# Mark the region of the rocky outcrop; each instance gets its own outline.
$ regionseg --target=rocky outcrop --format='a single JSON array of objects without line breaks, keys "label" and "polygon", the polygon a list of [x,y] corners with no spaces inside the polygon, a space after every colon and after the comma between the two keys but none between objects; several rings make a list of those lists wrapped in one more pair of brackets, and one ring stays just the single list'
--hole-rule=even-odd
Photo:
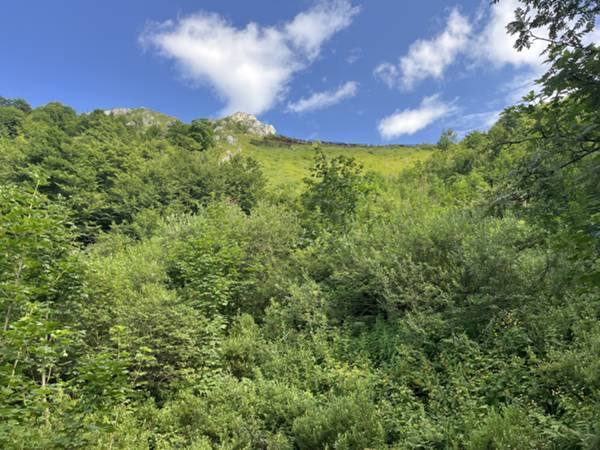
[{"label": "rocky outcrop", "polygon": [[242,112],[237,112],[232,115],[221,120],[223,120],[243,128],[246,133],[261,136],[268,136],[276,134],[276,129],[272,125],[261,122],[254,116],[250,114]]},{"label": "rocky outcrop", "polygon": [[[111,109],[108,109],[103,111],[105,115],[116,116],[121,116],[129,114],[133,112],[135,110],[132,108],[115,108]],[[139,109],[143,109],[145,108],[141,108]]]},{"label": "rocky outcrop", "polygon": [[239,146],[235,151],[229,150],[225,153],[225,154],[221,159],[220,163],[222,164],[228,162],[243,151],[242,150]]},{"label": "rocky outcrop", "polygon": [[[277,133],[274,126],[260,121],[255,116],[248,113],[241,112],[237,112],[232,115],[218,120],[214,121],[215,140],[223,140],[229,145],[235,145],[237,141],[235,134],[241,132],[261,137],[268,136],[275,136]],[[116,108],[103,110],[104,114],[110,116],[125,117],[129,126],[139,126],[143,127],[158,126],[167,128],[178,119],[151,110],[147,108],[142,107],[140,108]]]},{"label": "rocky outcrop", "polygon": [[126,125],[131,126],[137,126],[145,128],[153,126],[158,126],[164,128],[166,128],[177,120],[173,117],[160,113],[159,113],[147,108],[142,107],[140,108],[116,108],[104,110],[104,114],[109,116],[124,117],[127,119]]}]

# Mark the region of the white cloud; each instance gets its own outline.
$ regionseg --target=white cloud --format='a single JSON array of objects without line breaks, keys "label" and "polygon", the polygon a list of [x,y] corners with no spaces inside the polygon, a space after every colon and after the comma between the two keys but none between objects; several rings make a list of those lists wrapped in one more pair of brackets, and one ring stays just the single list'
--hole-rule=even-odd
[{"label": "white cloud", "polygon": [[334,0],[319,2],[312,8],[297,15],[292,21],[277,27],[264,27],[252,22],[244,28],[236,28],[217,14],[199,13],[149,27],[140,39],[143,45],[156,49],[160,55],[175,60],[183,75],[193,82],[209,85],[226,104],[221,114],[227,114],[238,111],[260,114],[270,109],[284,96],[287,86],[293,75],[307,66],[320,54],[321,46],[336,33],[350,24],[358,9],[345,0]]},{"label": "white cloud", "polygon": [[398,111],[380,121],[378,125],[378,129],[381,136],[385,139],[389,139],[403,135],[410,135],[415,133],[443,117],[455,111],[455,109],[452,105],[440,101],[438,95],[434,95],[423,99],[419,107],[415,109],[406,109],[402,111]]},{"label": "white cloud", "polygon": [[[519,4],[517,0],[503,0],[492,5],[486,14],[481,14],[471,21],[454,8],[449,16],[444,30],[435,38],[415,41],[410,47],[406,55],[400,58],[398,65],[386,62],[376,67],[374,74],[390,87],[414,88],[417,83],[428,78],[442,79],[447,69],[461,54],[471,61],[473,67],[491,66],[497,68],[508,66],[528,71],[530,80],[534,79],[543,72],[545,57],[541,54],[546,46],[542,41],[534,41],[530,48],[519,51],[513,47],[517,36],[509,35],[506,29],[507,24],[514,20],[514,12]],[[541,35],[546,34],[541,30]]]},{"label": "white cloud", "polygon": [[438,79],[442,77],[447,66],[451,64],[468,43],[471,26],[466,18],[455,9],[450,14],[444,31],[433,40],[421,40],[412,44],[407,55],[401,58],[400,67],[402,75],[401,80],[403,86],[408,89],[412,88],[416,83],[426,78],[431,77]]},{"label": "white cloud", "polygon": [[288,110],[292,112],[298,113],[322,109],[336,104],[345,99],[355,96],[359,85],[353,81],[349,81],[335,90],[316,93],[313,94],[307,98],[303,98],[295,102],[288,103]]},{"label": "white cloud", "polygon": [[[518,51],[514,46],[517,36],[508,34],[506,26],[515,19],[514,12],[519,6],[518,0],[504,0],[491,7],[486,23],[476,39],[471,43],[469,56],[474,60],[476,66],[491,66],[498,69],[508,66],[518,70],[511,80],[501,86],[500,90],[505,96],[505,101],[509,104],[518,102],[528,93],[539,89],[535,82],[547,69],[545,62],[546,57],[542,54],[547,44],[541,41],[533,41],[531,46]],[[542,29],[535,33],[543,37],[547,36],[547,31]]]},{"label": "white cloud", "polygon": [[[548,68],[546,57],[543,53],[547,43],[541,40],[533,40],[529,48],[525,48],[519,51],[513,47],[517,36],[507,34],[506,26],[514,20],[514,11],[521,4],[516,0],[504,0],[492,6],[488,20],[477,39],[471,44],[471,57],[480,65],[486,64],[499,68],[510,66],[519,70],[510,81],[501,86],[501,91],[506,95],[505,100],[510,104],[521,101],[522,97],[532,91],[538,92],[541,87],[534,82],[545,73]],[[584,43],[600,42],[600,30],[595,30],[584,37]],[[536,35],[544,38],[548,38],[548,30],[543,28],[535,31]]]},{"label": "white cloud", "polygon": [[411,89],[419,82],[427,78],[441,79],[446,69],[469,44],[469,38],[472,28],[467,18],[460,14],[457,9],[453,9],[449,16],[444,30],[437,37],[427,40],[418,40],[411,45],[407,54],[401,58],[397,65],[388,63],[380,64],[375,70],[375,75],[382,79],[389,86],[399,85],[406,89]]},{"label": "white cloud", "polygon": [[[455,9],[451,13],[444,31],[434,39],[415,41],[398,64],[385,63],[380,64],[373,73],[391,88],[399,86],[409,88],[426,78],[442,78],[445,70],[460,54],[469,61],[471,70],[486,67],[498,68],[511,67],[516,70],[511,79],[500,86],[499,90],[505,97],[496,105],[499,109],[459,116],[453,106],[440,102],[437,96],[425,98],[419,108],[397,112],[381,120],[378,127],[381,136],[387,139],[405,134],[412,134],[424,128],[435,121],[447,115],[454,115],[452,126],[463,128],[462,134],[475,129],[487,129],[499,119],[502,105],[514,104],[531,91],[536,91],[540,88],[535,82],[547,69],[543,52],[546,46],[543,41],[534,41],[531,46],[520,51],[514,48],[517,36],[508,34],[506,26],[514,20],[514,11],[519,5],[518,0],[504,0],[494,4],[486,11],[480,10],[472,21],[462,16]],[[600,30],[596,30],[584,38],[584,44],[600,41]],[[536,36],[547,37],[547,29],[536,30]]]},{"label": "white cloud", "polygon": [[[516,36],[507,34],[506,26],[514,20],[514,12],[520,4],[517,0],[503,0],[491,6],[489,17],[483,29],[472,42],[469,48],[470,56],[481,63],[491,64],[498,68],[508,65],[519,68],[536,68],[541,67],[545,58],[541,54],[545,47],[545,43],[538,41],[534,41],[530,48],[519,51],[514,47]],[[540,34],[547,34],[542,30]]]},{"label": "white cloud", "polygon": [[289,23],[285,27],[286,33],[296,47],[305,53],[311,59],[318,57],[322,43],[331,38],[334,34],[350,25],[353,17],[359,12],[359,8],[351,5],[348,1],[342,0],[331,1],[318,3],[315,7],[305,12],[300,13]]}]

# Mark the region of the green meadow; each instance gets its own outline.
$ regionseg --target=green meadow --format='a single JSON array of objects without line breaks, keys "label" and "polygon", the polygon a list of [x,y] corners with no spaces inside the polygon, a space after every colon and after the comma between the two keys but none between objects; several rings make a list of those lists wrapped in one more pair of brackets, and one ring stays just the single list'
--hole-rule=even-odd
[{"label": "green meadow", "polygon": [[400,145],[382,146],[354,145],[350,146],[330,144],[322,144],[318,142],[295,143],[287,145],[279,142],[273,143],[269,138],[254,138],[238,134],[236,145],[222,145],[222,152],[235,151],[239,147],[244,155],[252,157],[259,162],[266,176],[267,182],[270,187],[280,187],[287,186],[301,188],[303,179],[307,177],[317,152],[321,151],[328,157],[333,158],[339,156],[351,157],[357,160],[366,172],[373,172],[383,176],[393,176],[408,168],[412,167],[418,162],[425,162],[432,155],[432,146],[404,146]]}]

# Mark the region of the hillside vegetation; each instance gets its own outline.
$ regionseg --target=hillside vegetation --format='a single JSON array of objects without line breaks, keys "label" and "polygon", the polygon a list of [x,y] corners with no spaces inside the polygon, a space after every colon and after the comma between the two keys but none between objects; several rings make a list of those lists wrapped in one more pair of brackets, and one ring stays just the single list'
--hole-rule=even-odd
[{"label": "hillside vegetation", "polygon": [[0,98],[0,449],[600,449],[600,95],[598,47],[581,43],[600,11],[595,2],[523,1],[537,8],[522,14],[512,28],[526,46],[538,27],[551,27],[550,70],[540,81],[540,93],[507,110],[488,132],[472,132],[459,142],[445,132],[437,145],[424,148],[362,148],[296,143],[234,131],[236,143],[228,143],[212,120],[145,124],[100,111],[80,115],[58,102],[32,109],[25,100]]},{"label": "hillside vegetation", "polygon": [[352,146],[338,145],[316,142],[303,142],[279,140],[242,135],[236,135],[236,142],[230,146],[225,143],[221,145],[225,152],[236,152],[239,148],[243,154],[250,156],[259,162],[269,186],[274,187],[284,187],[294,190],[301,190],[302,182],[309,174],[316,153],[320,151],[332,158],[342,156],[354,158],[362,165],[367,172],[373,172],[385,177],[397,175],[404,169],[412,166],[417,162],[426,160],[431,155],[431,146],[374,146],[358,145]]},{"label": "hillside vegetation", "polygon": [[[429,158],[433,145],[412,146],[394,145],[381,146],[313,141],[304,141],[277,135],[262,135],[228,117],[210,122],[213,126],[215,152],[221,152],[223,159],[239,154],[252,157],[259,163],[264,174],[267,187],[274,189],[288,189],[295,192],[301,190],[303,181],[309,174],[315,156],[319,151],[331,157],[343,156],[351,157],[361,164],[366,172],[371,172],[386,177],[399,174],[402,170]],[[171,125],[177,122],[175,118],[144,108],[132,109],[118,108],[105,111],[105,114],[121,118],[127,126],[144,129],[157,128],[165,134]],[[252,121],[255,127],[269,127],[257,120],[254,116],[238,113]]]}]

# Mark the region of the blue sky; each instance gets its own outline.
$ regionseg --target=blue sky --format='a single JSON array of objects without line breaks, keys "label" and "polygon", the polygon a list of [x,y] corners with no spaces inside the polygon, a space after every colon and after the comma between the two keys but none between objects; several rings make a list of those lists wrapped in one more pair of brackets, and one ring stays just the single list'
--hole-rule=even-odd
[{"label": "blue sky", "polygon": [[202,117],[216,117],[241,109],[275,125],[280,133],[294,137],[365,143],[415,143],[435,142],[445,127],[464,133],[473,129],[485,129],[504,107],[514,102],[531,87],[531,81],[544,69],[538,48],[517,54],[504,30],[517,0],[502,0],[496,7],[480,0],[407,2],[387,0],[236,1],[232,0],[104,0],[100,2],[69,0],[20,0],[2,4],[0,96],[22,97],[36,106],[52,101],[64,102],[82,113],[97,108],[145,106],[186,120]]}]

